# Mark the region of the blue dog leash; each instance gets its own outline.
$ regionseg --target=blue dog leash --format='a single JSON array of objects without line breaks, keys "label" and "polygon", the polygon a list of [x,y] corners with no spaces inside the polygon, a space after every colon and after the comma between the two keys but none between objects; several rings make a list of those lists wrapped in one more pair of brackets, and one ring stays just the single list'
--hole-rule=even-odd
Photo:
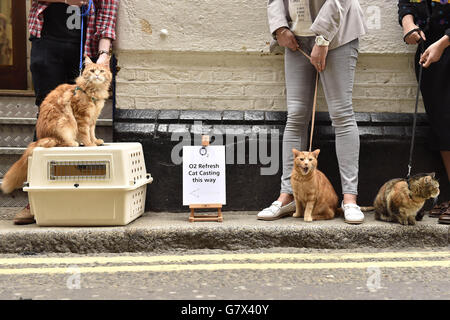
[{"label": "blue dog leash", "polygon": [[80,12],[81,22],[81,32],[80,51],[79,71],[79,72],[81,76],[82,71],[83,63],[82,65],[83,59],[84,39],[84,17],[90,14],[91,9],[91,7],[95,13],[95,7],[93,3],[93,0],[89,0],[88,6],[86,10],[84,12],[82,8],[86,6],[81,6]]}]

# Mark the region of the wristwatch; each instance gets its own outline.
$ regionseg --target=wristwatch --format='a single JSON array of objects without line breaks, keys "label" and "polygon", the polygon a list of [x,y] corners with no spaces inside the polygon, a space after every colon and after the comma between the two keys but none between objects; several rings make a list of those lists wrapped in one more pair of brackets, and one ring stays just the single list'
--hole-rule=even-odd
[{"label": "wristwatch", "polygon": [[280,33],[281,34],[282,34],[288,30],[289,30],[289,28],[284,26],[282,27],[281,27],[276,30],[274,31],[276,32],[273,32],[272,36],[274,40],[277,40],[276,34],[278,30],[282,29]]},{"label": "wristwatch", "polygon": [[111,56],[112,52],[111,48],[110,50],[106,51],[107,50],[99,50],[98,52],[98,56],[100,56],[102,54],[106,54],[110,56]]},{"label": "wristwatch", "polygon": [[327,40],[321,35],[317,36],[316,35],[315,42],[318,47],[319,46],[329,46],[330,42],[330,41]]}]

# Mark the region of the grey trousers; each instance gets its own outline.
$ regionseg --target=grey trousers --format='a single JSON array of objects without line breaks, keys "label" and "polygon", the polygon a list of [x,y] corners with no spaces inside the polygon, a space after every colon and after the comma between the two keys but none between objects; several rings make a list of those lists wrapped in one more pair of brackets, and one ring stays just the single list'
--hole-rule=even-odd
[{"label": "grey trousers", "polygon": [[[336,150],[340,173],[343,194],[357,194],[358,190],[359,149],[360,147],[359,134],[352,106],[352,94],[355,70],[358,56],[359,41],[356,39],[351,42],[328,52],[325,70],[319,74],[324,92],[332,124],[335,129]],[[283,140],[283,174],[281,180],[281,193],[293,194],[290,181],[293,165],[293,148],[304,152],[308,147],[308,126],[311,119],[316,71],[307,58],[297,51],[295,52],[285,49],[285,72],[287,96],[287,120]]]}]

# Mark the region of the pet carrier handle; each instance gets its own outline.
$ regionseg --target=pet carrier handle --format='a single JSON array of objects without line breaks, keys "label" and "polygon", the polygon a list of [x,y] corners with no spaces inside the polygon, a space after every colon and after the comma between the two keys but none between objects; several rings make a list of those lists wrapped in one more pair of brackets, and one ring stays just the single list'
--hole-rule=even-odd
[{"label": "pet carrier handle", "polygon": [[143,184],[152,183],[153,181],[153,179],[150,173],[147,173],[145,177],[145,181],[142,183],[141,179],[139,180],[134,179],[129,181],[129,184],[134,186],[138,183],[139,185],[139,183]]}]

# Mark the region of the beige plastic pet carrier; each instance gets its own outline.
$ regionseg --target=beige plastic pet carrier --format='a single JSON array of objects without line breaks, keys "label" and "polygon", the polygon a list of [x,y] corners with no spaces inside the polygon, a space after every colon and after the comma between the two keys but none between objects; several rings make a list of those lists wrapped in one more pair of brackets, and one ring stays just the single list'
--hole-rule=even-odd
[{"label": "beige plastic pet carrier", "polygon": [[108,143],[103,146],[95,147],[69,147],[35,148],[32,155],[29,159],[28,172],[28,182],[24,189],[28,194],[32,214],[34,214],[37,224],[43,226],[99,226],[126,225],[144,213],[147,184],[152,182],[152,177],[146,170],[141,143]]}]

